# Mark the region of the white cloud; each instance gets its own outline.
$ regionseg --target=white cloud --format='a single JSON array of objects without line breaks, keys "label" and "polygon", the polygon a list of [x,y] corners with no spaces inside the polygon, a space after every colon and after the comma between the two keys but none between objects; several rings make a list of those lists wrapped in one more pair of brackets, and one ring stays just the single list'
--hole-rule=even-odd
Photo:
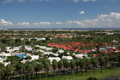
[{"label": "white cloud", "polygon": [[85,14],[85,12],[84,11],[80,11],[79,14]]},{"label": "white cloud", "polygon": [[54,28],[51,26],[57,27],[61,27],[61,25],[64,29],[66,27],[71,28],[69,27],[74,28],[74,27],[77,28],[120,28],[120,13],[114,12],[109,13],[111,14],[102,14],[93,19],[89,19],[78,21],[80,20],[68,20],[65,22],[56,22],[52,23],[47,21],[45,22],[36,22],[32,23],[28,22],[22,22],[14,23],[7,21],[3,20],[5,19],[0,19],[0,27],[5,26],[10,27],[8,26],[15,27],[25,27],[23,26],[28,27],[33,27],[31,28],[38,27],[43,27],[43,26],[47,27],[51,27]]},{"label": "white cloud", "polygon": [[25,2],[25,0],[16,0],[19,2]]},{"label": "white cloud", "polygon": [[56,24],[63,24],[60,22],[56,22]]},{"label": "white cloud", "polygon": [[41,22],[38,24],[43,25],[51,25],[53,23],[47,22]]},{"label": "white cloud", "polygon": [[15,0],[4,0],[3,3],[4,4],[13,2]]},{"label": "white cloud", "polygon": [[78,0],[74,0],[74,2],[78,3]]},{"label": "white cloud", "polygon": [[85,27],[98,28],[102,28],[100,27],[105,28],[110,27],[108,28],[116,27],[120,27],[120,13],[111,12],[110,14],[102,14],[98,16],[94,19],[88,19],[81,21],[74,21],[68,20],[66,24],[69,24],[67,23],[72,24],[73,24],[79,27]]},{"label": "white cloud", "polygon": [[20,26],[30,26],[30,23],[28,22],[21,22],[23,23],[18,22],[17,25]]},{"label": "white cloud", "polygon": [[67,23],[73,23],[73,21],[72,20],[68,20]]},{"label": "white cloud", "polygon": [[68,2],[73,2],[77,3],[82,1],[84,2],[88,2],[92,1],[90,2],[101,1],[118,1],[116,0],[4,0],[0,2],[4,3],[3,4],[7,3],[16,2],[20,3],[21,2],[32,2],[30,3],[35,2],[60,2],[64,1],[65,2],[70,1]]},{"label": "white cloud", "polygon": [[49,26],[53,23],[49,22],[38,22],[40,23],[34,22],[36,23],[32,23],[31,25],[36,26]]},{"label": "white cloud", "polygon": [[11,22],[5,21],[4,19],[0,19],[0,25],[3,26],[10,26],[14,24]]},{"label": "white cloud", "polygon": [[97,0],[83,0],[83,2],[87,2],[90,1],[95,2]]}]

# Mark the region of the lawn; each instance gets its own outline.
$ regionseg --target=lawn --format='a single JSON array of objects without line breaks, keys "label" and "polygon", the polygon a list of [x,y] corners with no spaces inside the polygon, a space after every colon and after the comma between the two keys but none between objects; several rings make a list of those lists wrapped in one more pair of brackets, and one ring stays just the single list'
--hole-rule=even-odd
[{"label": "lawn", "polygon": [[[100,69],[96,69],[95,71],[95,75],[93,72],[93,70],[89,70],[88,73],[88,74],[87,76],[85,71],[82,77],[80,72],[74,74],[74,80],[87,80],[88,77],[92,77],[93,76],[99,79],[102,78],[116,75],[120,75],[120,67],[116,67],[115,69],[103,69],[103,73],[100,72]],[[49,73],[48,80],[53,80],[54,79],[53,74],[54,73]],[[33,76],[33,79],[30,80],[40,80],[39,77],[39,73],[36,77],[36,75]],[[66,80],[66,76],[65,75],[61,75],[61,78],[60,76],[61,80]],[[72,75],[70,74],[68,74],[67,79],[67,80],[71,80]],[[18,80],[21,78],[19,77],[15,77],[13,78],[9,79],[11,80]],[[59,76],[57,75],[56,74],[55,80],[59,80]],[[44,76],[44,72],[42,75],[42,80],[45,80]],[[28,80],[28,76],[26,76],[26,80]]]}]

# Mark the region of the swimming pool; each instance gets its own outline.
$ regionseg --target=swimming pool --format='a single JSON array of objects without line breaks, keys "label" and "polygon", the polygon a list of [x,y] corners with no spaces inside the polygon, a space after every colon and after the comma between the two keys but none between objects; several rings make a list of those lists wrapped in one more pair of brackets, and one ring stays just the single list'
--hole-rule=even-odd
[{"label": "swimming pool", "polygon": [[19,54],[17,55],[19,58],[23,58],[27,56],[24,54]]}]

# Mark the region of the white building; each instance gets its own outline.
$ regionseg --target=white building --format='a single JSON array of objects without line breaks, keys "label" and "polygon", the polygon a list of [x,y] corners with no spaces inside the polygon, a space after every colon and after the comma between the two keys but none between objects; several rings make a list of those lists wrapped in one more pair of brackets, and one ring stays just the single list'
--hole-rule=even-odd
[{"label": "white building", "polygon": [[64,50],[60,49],[57,51],[60,53],[64,53]]},{"label": "white building", "polygon": [[35,60],[39,59],[39,55],[31,55],[30,58],[31,56],[31,60]]},{"label": "white building", "polygon": [[75,57],[79,58],[83,58],[84,56],[87,57],[89,56],[86,54],[76,54]]},{"label": "white building", "polygon": [[62,59],[70,60],[74,59],[70,56],[62,56]]},{"label": "white building", "polygon": [[61,60],[59,57],[50,57],[47,59],[49,59],[52,64],[53,59],[54,60],[58,61],[57,62]]}]

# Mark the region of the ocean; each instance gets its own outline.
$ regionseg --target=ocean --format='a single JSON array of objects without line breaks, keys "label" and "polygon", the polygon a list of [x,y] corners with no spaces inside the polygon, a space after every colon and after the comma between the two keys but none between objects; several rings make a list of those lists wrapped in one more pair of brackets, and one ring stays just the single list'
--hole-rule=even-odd
[{"label": "ocean", "polygon": [[120,28],[7,28],[9,29],[4,29],[7,30],[120,30]]}]

